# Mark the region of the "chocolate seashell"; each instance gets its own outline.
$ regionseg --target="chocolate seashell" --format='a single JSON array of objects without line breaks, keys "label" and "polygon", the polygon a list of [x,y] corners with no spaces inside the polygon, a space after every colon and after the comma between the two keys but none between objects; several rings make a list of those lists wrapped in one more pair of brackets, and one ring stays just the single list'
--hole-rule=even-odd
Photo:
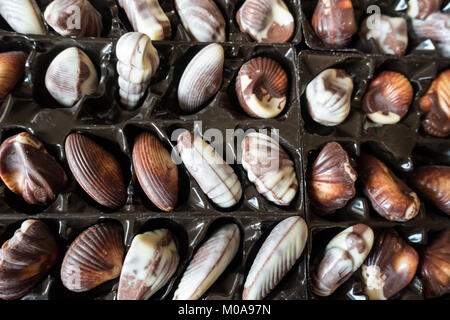
[{"label": "chocolate seashell", "polygon": [[422,251],[420,263],[420,276],[421,276],[424,288],[424,294],[426,298],[433,298],[441,296],[450,292],[450,230],[448,229],[441,232],[435,240]]},{"label": "chocolate seashell", "polygon": [[137,235],[133,240],[125,259],[120,277],[117,300],[145,300],[149,298],[166,284],[174,274],[178,266],[179,260],[179,255],[173,238],[170,232],[166,229],[161,229]]},{"label": "chocolate seashell", "polygon": [[346,229],[334,237],[328,244],[325,249],[325,254],[321,261],[314,271],[311,278],[312,282],[312,289],[315,294],[319,296],[329,296],[342,284],[349,279],[354,272],[358,269],[366,258],[372,248],[374,237],[372,229],[366,225],[362,224],[356,224]]},{"label": "chocolate seashell", "polygon": [[351,97],[353,90],[353,78],[343,70],[339,69],[328,69],[323,71],[312,80],[308,85],[306,89],[306,95],[309,112],[313,120],[325,126],[335,126],[341,124],[349,116],[351,105]]},{"label": "chocolate seashell", "polygon": [[178,138],[177,148],[184,165],[197,182],[202,190],[215,204],[222,208],[228,208],[237,204],[242,196],[242,190],[240,182],[230,165],[227,164],[213,148],[201,138],[185,130]]},{"label": "chocolate seashell", "polygon": [[27,220],[22,223],[20,228],[14,233],[13,237],[4,243],[0,250],[0,298],[7,300],[18,299],[27,293],[39,282],[44,278],[56,261],[58,253],[58,246],[54,237],[45,223],[37,220]]},{"label": "chocolate seashell", "polygon": [[450,133],[450,68],[440,73],[438,77],[433,81],[428,91],[419,101],[420,111],[424,113],[421,123],[424,130],[427,134],[437,137],[447,137]]},{"label": "chocolate seashell", "polygon": [[301,255],[305,246],[308,235],[308,229],[304,220],[300,217],[290,217],[277,224],[265,241],[259,251],[251,267],[245,282],[242,297],[243,300],[261,300],[269,294],[294,265]]},{"label": "chocolate seashell", "polygon": [[357,28],[353,6],[351,0],[319,0],[313,14],[312,22],[312,26],[318,38],[325,44],[334,48],[340,48],[344,47],[350,43],[353,35],[357,32]]},{"label": "chocolate seashell", "polygon": [[383,71],[371,81],[367,91],[362,101],[362,109],[367,115],[369,119],[378,124],[396,124],[406,115],[413,100],[413,87],[405,76],[397,72],[387,71]]},{"label": "chocolate seashell", "polygon": [[24,77],[25,66],[28,56],[26,52],[13,51],[11,52],[0,53],[0,101],[4,100],[9,93],[18,85],[19,81]]},{"label": "chocolate seashell", "polygon": [[67,138],[65,144],[65,150],[68,163],[74,177],[87,194],[100,204],[111,209],[115,209],[123,205],[127,196],[126,189],[120,166],[114,156],[85,136],[77,133],[72,133]]},{"label": "chocolate seashell", "polygon": [[242,140],[242,166],[247,172],[249,180],[254,183],[259,193],[260,193],[270,201],[278,205],[283,206],[289,205],[296,195],[298,188],[298,183],[293,162],[277,141],[265,134],[259,133],[251,133]]},{"label": "chocolate seashell", "polygon": [[172,33],[171,26],[169,19],[160,6],[158,0],[119,0],[119,4],[123,7],[134,30],[147,35],[152,41],[170,39]]},{"label": "chocolate seashell", "polygon": [[71,107],[84,96],[93,94],[97,90],[98,84],[98,79],[97,72],[90,58],[81,50],[75,47],[71,47],[63,51],[54,58],[47,70],[45,78],[45,84],[48,91],[57,102],[66,107]]},{"label": "chocolate seashell", "polygon": [[55,199],[57,194],[61,192],[65,187],[67,182],[67,177],[61,165],[47,151],[42,143],[36,137],[24,132],[9,138],[2,143],[0,147],[0,177],[8,188],[16,194],[21,195],[26,202],[33,205],[46,205]]},{"label": "chocolate seashell", "polygon": [[178,89],[178,99],[180,107],[183,111],[189,112],[193,112],[203,105],[215,95],[221,87],[224,62],[224,51],[222,46],[218,44],[210,44],[202,49],[190,62],[186,68],[181,78]]},{"label": "chocolate seashell", "polygon": [[198,300],[214,283],[225,270],[237,253],[240,243],[240,230],[236,224],[227,224],[218,229],[210,236],[208,240],[201,245],[190,262],[180,281],[179,285],[174,294],[173,300]]},{"label": "chocolate seashell", "polygon": [[0,0],[0,14],[15,32],[26,34],[35,34],[44,35],[46,32],[41,16],[41,12],[35,0]]},{"label": "chocolate seashell", "polygon": [[178,170],[177,166],[173,161],[170,154],[159,141],[156,137],[148,133],[142,133],[135,140],[132,157],[136,175],[142,188],[150,200],[160,209],[166,211],[172,211],[176,204],[178,199]]},{"label": "chocolate seashell", "polygon": [[123,257],[125,252],[123,229],[118,223],[112,222],[104,222],[95,225],[89,228],[79,235],[73,242],[65,254],[60,273],[63,285],[69,290],[75,292],[84,292],[92,289],[107,281],[117,278],[121,273]]},{"label": "chocolate seashell", "polygon": [[439,12],[442,4],[442,0],[409,0],[408,2],[408,6],[407,15],[412,18],[415,19],[423,19],[427,18],[430,14],[435,12]]},{"label": "chocolate seashell", "polygon": [[360,169],[359,175],[363,184],[363,191],[370,201],[375,211],[380,215],[388,220],[401,222],[413,219],[418,214],[420,207],[420,201],[416,193],[413,191],[401,180],[382,162],[378,159],[368,154],[362,153],[360,157],[358,165]]},{"label": "chocolate seashell", "polygon": [[415,249],[409,245],[392,229],[385,229],[378,234],[373,247],[362,267],[362,275],[364,282],[364,290],[370,300],[387,300],[396,294],[408,285],[412,280],[416,272],[419,261],[419,256]]},{"label": "chocolate seashell", "polygon": [[283,0],[246,0],[236,14],[236,19],[242,32],[249,34],[257,43],[283,43],[288,41],[293,35],[295,28],[294,18]]},{"label": "chocolate seashell", "polygon": [[280,114],[284,109],[286,105],[288,85],[288,78],[286,73],[282,67],[275,61],[266,57],[257,57],[243,64],[236,79],[236,93],[240,104],[246,113],[253,117],[260,118],[274,118]]},{"label": "chocolate seashell", "polygon": [[439,12],[435,12],[430,14],[427,18],[423,20],[417,19],[412,19],[412,28],[417,37],[429,39],[439,42],[446,45],[450,45],[450,13]]},{"label": "chocolate seashell", "polygon": [[355,183],[357,179],[357,174],[350,164],[349,158],[347,152],[343,149],[339,143],[331,142],[324,146],[314,162],[308,175],[308,182],[307,186],[310,199],[313,206],[323,212],[327,213],[331,213],[346,206],[347,202],[355,196],[356,192],[355,187]]},{"label": "chocolate seashell", "polygon": [[225,26],[226,28],[225,20],[220,10],[213,0],[175,0],[176,9],[184,27],[196,41],[205,42],[226,42]]},{"label": "chocolate seashell", "polygon": [[410,176],[409,181],[411,186],[427,199],[429,200],[441,210],[448,215],[450,215],[450,166],[425,166],[414,170]]}]

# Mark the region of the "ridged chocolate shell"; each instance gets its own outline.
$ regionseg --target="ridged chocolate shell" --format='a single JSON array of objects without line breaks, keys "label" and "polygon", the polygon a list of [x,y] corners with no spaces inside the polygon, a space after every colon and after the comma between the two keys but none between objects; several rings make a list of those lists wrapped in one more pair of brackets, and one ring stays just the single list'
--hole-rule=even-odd
[{"label": "ridged chocolate shell", "polygon": [[60,273],[63,285],[70,291],[79,292],[84,292],[92,289],[107,281],[117,278],[121,272],[125,248],[123,230],[119,223],[112,222],[103,222],[95,225],[89,228],[79,235],[73,242],[65,254]]},{"label": "ridged chocolate shell", "polygon": [[45,84],[48,91],[57,102],[66,107],[71,107],[84,96],[93,94],[97,90],[98,84],[98,77],[97,72],[90,58],[81,50],[75,47],[71,47],[58,54],[48,67],[45,78]]},{"label": "ridged chocolate shell", "polygon": [[417,19],[412,19],[412,28],[416,36],[423,39],[431,39],[437,42],[441,42],[448,45],[450,41],[450,13],[446,12],[436,12],[430,14],[427,18],[423,20]]},{"label": "ridged chocolate shell", "polygon": [[413,100],[413,88],[408,79],[398,72],[387,71],[383,71],[372,80],[362,101],[362,109],[367,115],[369,119],[376,123],[383,124],[393,124],[397,123],[406,115]]},{"label": "ridged chocolate shell", "polygon": [[251,133],[242,140],[242,166],[247,172],[249,180],[254,183],[259,193],[260,193],[270,201],[278,205],[285,206],[289,205],[296,195],[298,188],[298,183],[293,162],[277,141],[265,134],[259,133]]},{"label": "ridged chocolate shell", "polygon": [[240,104],[244,111],[252,117],[261,118],[273,118],[279,115],[284,109],[286,105],[288,85],[288,78],[286,73],[282,67],[274,60],[266,57],[257,57],[246,62],[241,68],[236,79],[236,93]]},{"label": "ridged chocolate shell", "polygon": [[125,258],[120,277],[117,300],[145,300],[149,298],[166,284],[174,274],[178,266],[179,260],[179,255],[173,238],[170,232],[166,229],[162,229],[137,235],[133,240],[130,248]]},{"label": "ridged chocolate shell", "polygon": [[198,300],[214,283],[225,270],[237,253],[240,243],[240,230],[236,224],[228,224],[223,226],[212,234],[208,240],[200,246],[183,275],[177,289],[174,294],[173,300]]},{"label": "ridged chocolate shell", "polygon": [[26,34],[36,34],[43,35],[46,33],[44,25],[41,16],[41,12],[35,0],[0,0],[0,13],[1,15],[15,32]]},{"label": "ridged chocolate shell", "polygon": [[214,43],[209,45],[204,48],[193,58],[184,71],[179,84],[178,91],[178,99],[180,108],[184,111],[189,112],[193,112],[203,105],[215,95],[220,88],[222,83],[222,79],[224,62],[224,51],[222,46]]},{"label": "ridged chocolate shell", "polygon": [[414,19],[423,19],[427,18],[430,14],[435,12],[439,12],[442,4],[442,0],[409,0],[408,3],[408,8],[407,12],[408,16]]},{"label": "ridged chocolate shell", "polygon": [[178,199],[178,170],[177,166],[172,160],[171,155],[159,141],[156,137],[148,133],[142,133],[135,140],[132,157],[135,171],[140,184],[147,196],[159,209],[166,211],[170,211],[174,209]]},{"label": "ridged chocolate shell", "polygon": [[37,220],[27,220],[22,223],[20,228],[14,233],[13,237],[4,243],[0,250],[0,298],[7,300],[17,299],[23,296],[35,286],[38,282],[42,280],[56,261],[58,253],[58,246],[54,237],[45,223]]},{"label": "ridged chocolate shell", "polygon": [[28,56],[25,52],[14,51],[10,52],[0,53],[0,101],[6,98],[6,97],[16,86],[23,77],[24,75],[25,66]]},{"label": "ridged chocolate shell", "polygon": [[22,196],[27,203],[34,205],[46,205],[55,199],[57,195],[65,188],[67,181],[67,177],[63,168],[47,151],[42,143],[35,137],[25,132],[23,132],[5,140],[0,147],[0,177],[8,188],[13,192]]},{"label": "ridged chocolate shell", "polygon": [[300,217],[291,217],[282,221],[272,230],[270,234],[264,242],[255,259],[251,267],[245,282],[242,297],[243,300],[261,300],[269,294],[294,265],[301,255],[305,246],[308,235],[308,229],[304,220]]},{"label": "ridged chocolate shell", "polygon": [[356,171],[351,167],[347,153],[337,142],[330,142],[324,146],[314,162],[308,175],[308,192],[313,206],[325,213],[331,213],[346,206],[347,202],[354,197],[356,193],[355,184],[357,177]]},{"label": "ridged chocolate shell", "polygon": [[385,300],[390,298],[399,292],[411,282],[416,272],[419,261],[419,256],[415,249],[409,245],[392,229],[383,229],[377,236],[373,247],[369,255],[362,266],[361,271],[365,286],[363,291],[368,295],[370,300]]},{"label": "ridged chocolate shell", "polygon": [[111,209],[115,209],[124,204],[127,194],[121,169],[119,164],[115,157],[90,139],[81,134],[73,133],[68,136],[65,143],[65,150],[68,163],[74,177],[87,194],[100,204]]}]

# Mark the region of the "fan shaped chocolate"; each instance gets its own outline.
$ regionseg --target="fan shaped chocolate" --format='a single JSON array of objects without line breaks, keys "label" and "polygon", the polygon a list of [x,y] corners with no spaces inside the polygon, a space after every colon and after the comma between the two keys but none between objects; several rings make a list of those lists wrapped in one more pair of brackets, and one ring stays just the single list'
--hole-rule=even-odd
[{"label": "fan shaped chocolate", "polygon": [[15,88],[23,77],[24,76],[25,66],[28,57],[28,53],[17,51],[8,52],[0,53],[0,101],[4,100],[9,93]]},{"label": "fan shaped chocolate", "polygon": [[435,12],[439,12],[442,4],[442,0],[409,0],[408,2],[408,6],[407,15],[412,18],[415,19],[426,19],[430,14]]},{"label": "fan shaped chocolate", "polygon": [[19,33],[44,35],[46,32],[41,16],[41,12],[35,0],[0,0],[0,14],[14,31]]}]

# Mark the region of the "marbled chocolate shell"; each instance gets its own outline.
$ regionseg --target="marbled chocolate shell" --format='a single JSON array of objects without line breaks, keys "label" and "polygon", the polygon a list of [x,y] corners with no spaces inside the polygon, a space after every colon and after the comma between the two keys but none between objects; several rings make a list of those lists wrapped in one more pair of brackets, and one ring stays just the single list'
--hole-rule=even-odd
[{"label": "marbled chocolate shell", "polygon": [[283,206],[289,205],[296,195],[298,188],[298,183],[293,162],[277,141],[265,134],[259,133],[251,133],[242,140],[242,166],[247,172],[249,180],[254,183],[259,193],[260,193],[270,201],[278,205]]},{"label": "marbled chocolate shell", "polygon": [[423,19],[427,18],[430,14],[435,12],[439,12],[442,4],[442,0],[409,0],[408,3],[408,8],[407,12],[408,16],[412,18],[413,19]]},{"label": "marbled chocolate shell", "polygon": [[93,94],[97,90],[98,84],[98,76],[95,67],[89,57],[81,50],[75,47],[71,47],[63,51],[54,58],[47,70],[45,78],[45,83],[46,87],[49,92],[57,102],[66,107],[71,107],[84,96]]},{"label": "marbled chocolate shell", "polygon": [[87,194],[100,204],[111,209],[116,209],[125,203],[127,194],[121,169],[119,164],[115,157],[100,146],[87,137],[77,133],[72,133],[67,138],[65,144],[65,150],[68,163],[74,177]]},{"label": "marbled chocolate shell", "polygon": [[20,229],[16,230],[12,238],[5,242],[0,250],[0,299],[10,300],[20,298],[33,288],[38,282],[42,280],[56,261],[58,253],[58,246],[54,237],[45,223],[37,220],[26,220],[21,225]]},{"label": "marbled chocolate shell", "polygon": [[412,20],[412,27],[414,32],[418,37],[426,39],[431,39],[438,42],[448,45],[450,44],[450,13],[438,12],[430,14],[425,20],[415,19]]},{"label": "marbled chocolate shell", "polygon": [[0,14],[6,21],[15,32],[27,34],[35,34],[44,35],[46,32],[41,16],[41,12],[35,0],[0,0]]},{"label": "marbled chocolate shell", "polygon": [[270,234],[264,242],[257,255],[251,267],[245,282],[242,297],[243,300],[261,300],[269,294],[294,265],[301,255],[305,246],[308,235],[308,229],[304,220],[300,217],[291,217],[282,221],[272,230]]},{"label": "marbled chocolate shell", "polygon": [[107,281],[117,278],[121,272],[125,248],[123,230],[119,223],[113,222],[104,222],[95,225],[89,228],[79,235],[73,242],[65,254],[60,273],[63,285],[70,291],[79,292],[84,292],[92,289]]},{"label": "marbled chocolate shell", "polygon": [[0,53],[0,101],[4,100],[7,95],[12,91],[23,77],[24,76],[25,66],[28,56],[26,52],[13,51],[11,52]]},{"label": "marbled chocolate shell", "polygon": [[261,118],[273,118],[279,115],[284,109],[286,105],[288,86],[288,78],[286,73],[282,67],[274,60],[266,57],[257,57],[246,62],[241,68],[236,79],[236,93],[240,104],[244,111],[252,117]]}]

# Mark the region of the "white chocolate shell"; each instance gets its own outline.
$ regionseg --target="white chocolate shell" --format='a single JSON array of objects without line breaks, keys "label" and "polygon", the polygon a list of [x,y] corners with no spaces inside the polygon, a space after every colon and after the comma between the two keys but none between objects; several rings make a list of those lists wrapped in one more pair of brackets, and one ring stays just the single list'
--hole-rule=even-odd
[{"label": "white chocolate shell", "polygon": [[263,244],[254,261],[246,279],[242,296],[243,300],[262,300],[273,289],[293,266],[301,255],[305,246],[308,234],[307,226],[304,220],[300,217],[290,217],[279,223],[272,231]]},{"label": "white chocolate shell", "polygon": [[425,20],[415,19],[412,20],[413,31],[418,37],[430,39],[449,45],[450,43],[450,13],[438,12],[430,14]]},{"label": "white chocolate shell", "polygon": [[35,0],[0,0],[0,13],[1,15],[15,32],[27,34],[36,34],[43,35],[46,33],[44,25],[41,16],[41,12]]},{"label": "white chocolate shell", "polygon": [[183,276],[173,297],[174,300],[198,300],[210,288],[231,262],[237,253],[240,243],[240,232],[237,224],[227,224],[216,231],[196,252]]}]

